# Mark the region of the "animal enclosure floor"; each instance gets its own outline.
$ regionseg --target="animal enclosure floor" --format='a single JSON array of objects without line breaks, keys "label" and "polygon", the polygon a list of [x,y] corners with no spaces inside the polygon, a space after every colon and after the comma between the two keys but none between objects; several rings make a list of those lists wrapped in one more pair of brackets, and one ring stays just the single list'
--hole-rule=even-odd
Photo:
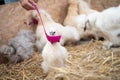
[{"label": "animal enclosure floor", "polygon": [[120,80],[120,48],[112,49],[107,49],[109,50],[102,49],[102,42],[98,41],[92,42],[91,40],[90,42],[82,44],[76,45],[72,45],[66,46],[67,49],[69,53],[68,62],[67,60],[65,64],[66,66],[62,68],[55,68],[51,69],[49,73],[48,74],[44,74],[41,68],[41,64],[42,60],[41,54],[37,54],[37,51],[35,54],[32,58],[23,62],[16,64],[13,65],[3,64],[0,65],[0,80]]}]

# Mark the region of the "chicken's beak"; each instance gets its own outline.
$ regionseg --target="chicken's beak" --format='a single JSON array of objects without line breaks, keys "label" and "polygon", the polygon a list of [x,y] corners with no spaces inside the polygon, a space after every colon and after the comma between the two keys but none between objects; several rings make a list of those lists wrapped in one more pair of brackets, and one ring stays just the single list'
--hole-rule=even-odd
[{"label": "chicken's beak", "polygon": [[55,32],[50,32],[50,35],[55,35]]},{"label": "chicken's beak", "polygon": [[88,19],[85,23],[84,29],[84,33],[87,29],[87,26],[89,22],[89,21]]}]

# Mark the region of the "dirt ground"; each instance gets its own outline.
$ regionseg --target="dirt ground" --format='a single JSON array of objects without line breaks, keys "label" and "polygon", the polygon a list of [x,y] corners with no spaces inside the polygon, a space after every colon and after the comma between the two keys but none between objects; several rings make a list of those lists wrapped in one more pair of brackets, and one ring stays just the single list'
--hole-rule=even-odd
[{"label": "dirt ground", "polygon": [[[9,65],[6,60],[6,59],[0,56],[0,80],[120,80],[120,48],[110,49],[103,49],[102,46],[102,42],[100,41],[91,41],[84,43],[80,43],[76,45],[69,45],[65,46],[67,49],[69,53],[68,61],[65,64],[66,66],[62,68],[56,68],[51,70],[49,74],[44,74],[42,70],[41,65],[42,59],[41,54],[38,54],[38,52],[35,52],[33,57],[30,59],[20,63],[16,64],[11,64]],[[6,5],[0,5],[0,46],[4,43],[6,43],[8,39],[9,39],[15,35],[19,30],[24,29],[32,29],[34,25],[31,22],[30,24],[31,15],[29,10],[28,12],[23,9],[18,2],[16,3],[14,3]],[[55,21],[58,22],[62,23],[66,15],[67,11],[68,3],[67,5],[67,0],[49,0],[51,1],[45,0],[41,1],[39,0],[39,6],[47,10],[52,16]],[[102,11],[102,10],[113,6],[118,6],[116,5],[120,4],[120,0],[92,0],[92,8]]]}]

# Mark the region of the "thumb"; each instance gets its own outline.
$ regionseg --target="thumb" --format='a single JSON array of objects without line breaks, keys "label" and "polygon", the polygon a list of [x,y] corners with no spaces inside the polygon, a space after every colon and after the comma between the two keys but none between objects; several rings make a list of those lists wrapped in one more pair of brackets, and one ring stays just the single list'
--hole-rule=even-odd
[{"label": "thumb", "polygon": [[38,0],[27,0],[30,2],[28,3],[35,4],[35,6]]}]

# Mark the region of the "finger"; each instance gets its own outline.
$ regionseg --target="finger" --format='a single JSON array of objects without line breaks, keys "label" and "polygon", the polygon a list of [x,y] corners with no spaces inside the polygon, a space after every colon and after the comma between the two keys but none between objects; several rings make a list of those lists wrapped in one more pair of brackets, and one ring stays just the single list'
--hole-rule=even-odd
[{"label": "finger", "polygon": [[20,2],[23,8],[26,8],[24,9],[29,10],[34,9],[32,5],[32,4],[29,3],[28,0],[23,0],[25,1],[20,0]]},{"label": "finger", "polygon": [[22,6],[27,10],[31,10],[35,8],[29,3],[25,4]]},{"label": "finger", "polygon": [[33,7],[34,9],[36,4],[37,5],[33,0],[28,0],[29,2]]},{"label": "finger", "polygon": [[27,6],[23,6],[23,8],[25,8],[27,10],[33,10],[34,8]]},{"label": "finger", "polygon": [[37,4],[38,0],[27,0],[30,2],[28,3],[33,3],[37,5],[36,2]]},{"label": "finger", "polygon": [[28,3],[28,6],[30,9],[34,9],[34,6],[30,3]]}]

